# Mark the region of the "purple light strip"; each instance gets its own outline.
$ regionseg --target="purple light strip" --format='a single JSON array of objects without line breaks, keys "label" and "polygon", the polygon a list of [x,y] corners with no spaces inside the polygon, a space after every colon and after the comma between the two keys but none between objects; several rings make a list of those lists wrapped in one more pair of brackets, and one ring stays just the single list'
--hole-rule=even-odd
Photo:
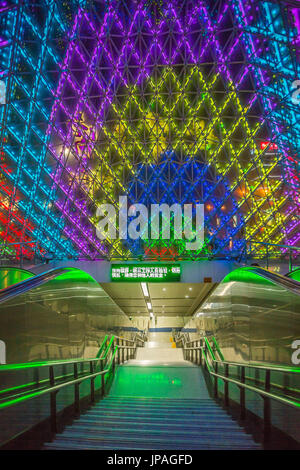
[{"label": "purple light strip", "polygon": [[[96,116],[96,126],[98,126],[101,124],[101,120],[100,122],[99,119],[98,120]],[[103,104],[107,104],[107,96],[106,96],[102,103]],[[100,40],[100,38],[98,38],[99,40],[99,47],[101,47],[102,43]],[[101,107],[98,114],[98,115],[101,114]],[[126,46],[126,43],[123,48],[124,50]],[[112,62],[112,59],[110,55],[111,60]],[[99,85],[101,86],[100,83]],[[111,101],[110,99],[109,101]],[[90,24],[91,26],[91,23]]]},{"label": "purple light strip", "polygon": [[[90,72],[93,64],[94,58],[100,45],[98,42],[94,50],[93,56],[93,60],[90,62],[90,66],[87,73],[84,86],[81,91],[75,88],[75,90],[79,96],[79,101],[77,104],[76,109],[72,116],[67,110],[61,102],[60,104],[63,108],[69,118],[71,119],[72,123],[70,126],[68,136],[64,136],[58,128],[58,133],[64,142],[62,151],[59,160],[61,161],[64,150],[67,142],[71,148],[72,144],[72,136],[74,119],[78,114],[79,102],[82,102]],[[100,243],[99,239],[96,239],[93,235],[93,231],[85,229],[82,226],[81,229],[86,236],[96,245],[96,249],[102,252],[107,253],[107,249]],[[55,182],[62,188],[61,177],[63,171],[62,167],[55,172],[54,178]],[[106,26],[106,20],[108,19],[111,12],[111,5],[105,16],[102,26],[101,30],[101,34],[104,34],[104,29]],[[67,217],[73,222],[73,226],[78,224],[78,220],[74,220],[68,213],[62,205],[60,208]],[[69,187],[63,187],[64,192],[70,201],[71,198],[71,190],[73,191],[71,184]],[[71,50],[73,50],[73,44],[70,42],[70,46],[65,57],[69,57],[71,54]],[[61,89],[63,88],[64,80],[66,77],[62,75],[61,82],[59,85]],[[68,74],[67,79],[72,82]],[[64,66],[67,67],[68,63],[64,63]],[[67,199],[65,199],[64,204],[67,204]],[[77,52],[80,52],[78,48],[76,44]],[[84,62],[84,58],[81,54],[81,58]],[[82,249],[82,240],[80,246]],[[88,213],[84,215],[88,217]],[[76,27],[78,22],[76,20]],[[92,112],[91,108],[89,112]],[[75,239],[73,236],[73,242]],[[74,33],[75,27],[73,29]],[[77,207],[79,206],[75,204]]]},{"label": "purple light strip", "polygon": [[[79,98],[77,104],[74,114],[74,116],[78,115],[80,108],[82,109],[84,104],[86,105],[87,99],[83,97],[87,92],[90,75],[92,71],[92,67],[97,56],[100,48],[102,47],[102,42],[98,36],[97,46],[94,49],[90,63],[86,64],[87,68],[87,73],[83,84],[81,90],[78,94],[79,94]],[[90,240],[92,237],[92,241],[97,249],[102,248],[102,245],[97,238],[96,239],[92,230],[90,230]],[[102,27],[101,35],[100,36],[104,33],[104,29],[106,25],[106,19],[109,19],[109,16],[112,12],[112,8],[110,5],[110,9],[107,11],[106,16],[103,22]],[[69,130],[69,134],[68,136],[70,141],[72,135],[72,126],[70,126]],[[92,152],[92,147],[88,151]],[[113,15],[115,17],[115,11]],[[99,82],[98,85],[101,86]]]},{"label": "purple light strip", "polygon": [[[136,80],[135,84],[139,83],[142,74],[145,70],[145,65],[148,59],[151,54],[152,49],[154,45],[158,45],[158,37],[160,32],[164,25],[165,21],[163,20],[160,24],[159,30],[153,31],[154,35],[154,41],[151,45],[142,65],[140,69],[140,72]],[[186,48],[187,46],[192,54],[193,54],[188,43],[187,39],[184,37],[180,42],[175,51],[171,60],[174,61],[174,56],[181,45],[185,42]],[[159,44],[161,54],[163,54],[164,59],[167,64],[168,61],[165,55],[161,44]],[[226,8],[222,16],[221,14],[218,21],[221,21],[226,11]],[[194,19],[193,15],[190,19],[188,26],[191,24]],[[127,44],[124,44],[120,57],[121,57]],[[116,77],[117,76],[113,75],[111,81],[110,86]],[[193,55],[192,59],[195,64],[197,61],[194,55]],[[103,99],[103,105],[108,104]],[[149,19],[147,22],[150,29]],[[134,22],[133,22],[130,29],[133,27]],[[177,18],[177,22],[179,25],[179,21]],[[194,15],[196,17],[196,10]],[[141,12],[145,15],[144,11]],[[133,48],[132,44],[130,48]],[[147,76],[151,73],[150,73],[145,75]],[[125,81],[123,80],[125,85],[126,85]],[[99,121],[96,123],[99,124]],[[144,76],[142,78],[146,78]]]},{"label": "purple light strip", "polygon": [[[60,78],[56,94],[55,93],[56,100],[51,113],[50,117],[49,124],[46,134],[49,136],[54,126],[53,122],[59,106],[61,104],[58,99],[61,94],[66,80],[69,76],[67,71],[67,67],[75,44],[74,39],[71,39],[66,54],[62,67],[63,72]],[[73,223],[73,228],[65,227],[64,230],[65,234],[67,234],[76,245],[88,255],[90,253],[87,247],[88,243],[84,243],[82,239],[79,240],[73,233],[74,221],[68,213],[61,204],[61,202],[57,200],[56,205],[63,213],[65,217]],[[55,188],[58,186],[60,186],[64,193],[70,198],[70,191],[71,187],[67,188],[62,185],[60,180],[57,176],[58,171],[60,174],[63,170],[62,167],[57,167],[53,177],[54,182],[51,189]],[[78,25],[82,18],[83,14],[82,10],[79,9],[74,21],[73,27],[71,31],[70,37],[73,38]],[[56,157],[55,149],[51,146],[53,155]],[[82,230],[88,237],[88,233],[83,229]],[[58,134],[61,134],[59,128],[58,130]]]},{"label": "purple light strip", "polygon": [[[72,52],[75,42],[74,35],[80,21],[83,15],[83,10],[79,9],[77,14],[74,20],[73,27],[69,36],[71,38],[67,50],[65,58],[61,67],[62,73],[59,80],[57,89],[54,95],[55,100],[49,119],[49,123],[53,122],[54,117],[57,112],[60,100],[58,99],[61,95],[64,84],[66,79],[68,75],[67,67],[70,60],[70,56]],[[47,129],[46,134],[50,134],[52,130],[52,126],[49,124]]]},{"label": "purple light strip", "polygon": [[[227,80],[233,83],[233,80],[232,80],[224,58],[218,41],[215,34],[216,30],[211,21],[207,10],[204,5],[203,1],[201,0],[201,9],[203,13],[204,17],[206,21],[207,27],[211,34],[212,42],[213,40],[217,52],[218,58],[222,64],[218,71],[221,73],[225,73]],[[228,9],[228,5],[226,4],[223,14],[225,15],[225,14]]]},{"label": "purple light strip", "polygon": [[295,25],[297,29],[298,33],[297,41],[299,41],[300,39],[300,2],[299,4],[299,8],[295,8],[291,10],[294,16],[295,20]]}]

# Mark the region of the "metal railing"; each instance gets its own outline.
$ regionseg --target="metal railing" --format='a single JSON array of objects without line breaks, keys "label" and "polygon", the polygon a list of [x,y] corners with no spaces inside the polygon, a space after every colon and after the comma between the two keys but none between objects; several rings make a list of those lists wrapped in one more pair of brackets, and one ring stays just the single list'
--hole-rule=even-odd
[{"label": "metal railing", "polygon": [[24,264],[36,264],[40,263],[47,262],[47,255],[45,251],[41,246],[39,242],[34,241],[20,242],[10,242],[4,241],[0,248],[0,266],[7,265],[11,265],[17,267],[23,268]]},{"label": "metal railing", "polygon": [[[106,335],[95,358],[62,360],[56,361],[44,361],[33,363],[0,365],[0,379],[2,374],[13,371],[17,373],[24,369],[33,369],[48,368],[48,378],[29,384],[23,384],[4,390],[0,390],[0,411],[5,408],[12,407],[22,402],[34,399],[46,394],[50,395],[50,426],[52,434],[57,432],[57,393],[66,387],[70,386],[74,386],[74,409],[76,416],[80,415],[80,384],[85,381],[90,380],[90,402],[95,403],[95,379],[100,376],[101,378],[99,390],[101,398],[106,395],[109,375],[113,376],[115,371],[116,364],[120,364],[134,357],[136,352],[137,345],[143,345],[144,339],[136,334],[133,340],[120,337],[114,335],[110,337]],[[55,366],[72,366],[73,372],[59,376],[55,376]],[[79,369],[83,366],[83,371]]]},{"label": "metal railing", "polygon": [[182,345],[178,347],[180,347],[184,348],[186,344],[190,341],[189,338],[189,333],[182,333],[181,331],[177,332],[174,330],[172,331],[174,342],[176,343],[176,347],[178,345]]},{"label": "metal railing", "polygon": [[[191,341],[185,342],[182,337],[177,337],[177,344],[182,345],[183,349],[184,359],[204,367],[205,369],[213,379],[213,387],[215,399],[219,397],[218,383],[218,379],[224,382],[224,390],[223,397],[225,406],[229,406],[229,384],[235,384],[239,389],[239,395],[240,419],[244,420],[246,416],[246,390],[253,392],[261,396],[263,400],[263,432],[265,441],[269,440],[271,428],[271,400],[284,404],[295,409],[299,409],[300,405],[300,390],[286,387],[271,381],[272,373],[283,374],[300,374],[300,368],[293,368],[286,366],[277,367],[279,366],[246,363],[230,362],[225,360],[216,340],[214,336],[210,337],[204,337]],[[261,372],[265,375],[262,380],[254,376],[245,375],[247,369]]]},{"label": "metal railing", "polygon": [[135,357],[137,347],[143,347],[146,340],[144,336],[144,332],[140,333],[135,333],[135,334],[132,340],[117,336],[115,336],[117,348],[117,363],[120,364],[126,361]]},{"label": "metal railing", "polygon": [[[212,260],[217,259],[231,258],[240,262],[244,261],[246,263],[251,260],[266,260],[266,265],[268,270],[270,260],[276,256],[275,260],[284,259],[288,256],[290,271],[293,269],[293,260],[297,258],[300,253],[300,247],[283,244],[278,244],[269,242],[257,241],[253,239],[247,240],[239,240],[239,244],[242,248],[238,255],[235,249],[230,249],[220,252],[200,255],[197,259],[208,259]],[[54,261],[66,261],[71,260],[90,261],[91,258],[58,256],[54,253],[45,251],[39,242],[35,241],[19,242],[14,242],[10,243],[6,241],[0,248],[0,266],[10,265],[22,268],[26,263],[31,265],[34,264],[48,263]],[[104,259],[100,257],[94,259],[94,261]],[[140,259],[133,256],[131,259],[136,260]],[[262,247],[260,249],[254,248],[258,246]],[[232,244],[233,239],[228,242]],[[116,258],[122,260],[122,257]]]},{"label": "metal railing", "polygon": [[[283,244],[279,244],[268,242],[261,242],[250,239],[245,241],[244,247],[239,258],[240,262],[244,258],[246,265],[249,259],[253,260],[254,259],[266,259],[266,267],[268,270],[270,261],[276,252],[276,258],[277,260],[279,255],[281,258],[288,255],[289,270],[290,273],[293,269],[293,259],[300,257],[300,247],[292,246]],[[265,249],[265,252],[260,254],[253,248],[258,245]]]}]

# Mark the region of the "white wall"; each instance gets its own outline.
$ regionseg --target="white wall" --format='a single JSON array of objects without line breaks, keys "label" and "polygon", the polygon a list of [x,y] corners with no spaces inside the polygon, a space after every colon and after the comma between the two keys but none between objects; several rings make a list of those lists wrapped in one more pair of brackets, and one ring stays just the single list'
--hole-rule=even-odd
[{"label": "white wall", "polygon": [[178,327],[182,328],[188,321],[191,317],[175,316],[174,317],[168,316],[156,316],[155,319],[150,321],[150,318],[146,316],[133,316],[132,320],[135,326],[140,329],[145,329],[149,327],[152,328],[174,328]]}]

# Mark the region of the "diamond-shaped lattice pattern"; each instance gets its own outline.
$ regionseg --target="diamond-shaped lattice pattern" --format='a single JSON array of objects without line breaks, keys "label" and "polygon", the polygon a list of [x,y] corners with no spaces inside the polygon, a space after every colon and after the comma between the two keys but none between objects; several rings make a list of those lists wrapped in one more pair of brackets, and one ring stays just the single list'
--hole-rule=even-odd
[{"label": "diamond-shaped lattice pattern", "polygon": [[[300,77],[296,51],[299,21],[296,10],[284,7],[285,2],[258,2],[254,0],[175,0],[149,1],[119,0],[18,2],[3,2],[0,11],[1,80],[6,84],[6,103],[0,106],[1,132],[0,229],[3,249],[17,257],[20,253],[20,242],[24,244],[23,255],[30,257],[35,252],[53,252],[56,257],[83,258],[192,258],[240,251],[245,239],[299,244],[299,105],[291,99],[293,81]],[[117,209],[119,195],[127,195],[129,203],[205,203],[205,246],[198,252],[187,252],[179,241],[151,240],[135,241],[99,240],[96,233],[97,207],[103,203],[113,203]]]}]

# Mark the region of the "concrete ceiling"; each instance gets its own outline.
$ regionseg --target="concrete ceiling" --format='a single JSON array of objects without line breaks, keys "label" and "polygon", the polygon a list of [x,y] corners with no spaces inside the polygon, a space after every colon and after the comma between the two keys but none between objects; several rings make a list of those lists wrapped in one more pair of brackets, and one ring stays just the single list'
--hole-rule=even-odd
[{"label": "concrete ceiling", "polygon": [[149,316],[149,311],[147,307],[147,302],[151,302],[153,314],[157,316],[191,316],[207,296],[212,289],[216,286],[216,283],[147,283],[149,298],[145,298],[140,283],[119,283],[101,283],[101,286],[123,311],[129,316]]}]

